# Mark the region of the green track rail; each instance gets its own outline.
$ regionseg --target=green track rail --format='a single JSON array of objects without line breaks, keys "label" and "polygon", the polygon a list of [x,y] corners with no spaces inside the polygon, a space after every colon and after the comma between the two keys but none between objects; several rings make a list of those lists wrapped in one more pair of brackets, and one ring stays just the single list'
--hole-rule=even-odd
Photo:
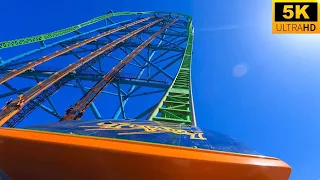
[{"label": "green track rail", "polygon": [[[96,23],[109,18],[117,16],[132,15],[147,14],[171,14],[170,13],[164,12],[156,12],[151,11],[147,12],[125,12],[109,13],[89,20],[80,24],[70,27],[52,32],[35,36],[13,40],[6,41],[2,42],[0,42],[0,49],[8,48],[32,43],[44,41],[50,39],[56,38],[73,32],[78,30],[89,25]],[[190,19],[191,20],[190,16],[179,13],[171,13],[172,15],[175,15],[184,16]]]},{"label": "green track rail", "polygon": [[186,17],[188,19],[188,23],[187,27],[188,37],[187,46],[184,54],[183,59],[177,74],[172,84],[155,109],[148,119],[156,121],[162,121],[183,124],[192,125],[196,125],[193,103],[192,95],[191,82],[191,67],[192,53],[194,32],[192,24],[192,17],[184,14],[178,13],[174,13],[154,11],[149,11],[147,12],[125,12],[109,13],[89,20],[83,23],[70,27],[52,32],[35,36],[13,40],[5,41],[0,43],[0,49],[8,48],[18,46],[39,42],[63,36],[78,30],[89,25],[93,24],[112,17],[119,16],[132,15],[155,14],[168,14]]},{"label": "green track rail", "polygon": [[172,84],[149,118],[151,120],[157,121],[161,121],[191,125],[195,125],[196,124],[195,120],[193,102],[192,96],[191,81],[191,68],[192,54],[193,44],[194,32],[192,24],[192,20],[190,18],[188,25],[188,38],[187,45],[182,62],[176,77]]}]

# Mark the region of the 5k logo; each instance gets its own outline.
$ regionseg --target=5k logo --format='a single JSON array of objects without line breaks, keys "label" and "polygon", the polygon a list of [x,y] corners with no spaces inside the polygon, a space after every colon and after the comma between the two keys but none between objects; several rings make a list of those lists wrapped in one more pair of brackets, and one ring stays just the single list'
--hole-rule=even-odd
[{"label": "5k logo", "polygon": [[283,34],[316,33],[320,33],[320,22],[318,22],[318,0],[292,0],[293,2],[286,0],[273,0],[273,10],[272,8],[273,13],[272,32],[278,34]]},{"label": "5k logo", "polygon": [[282,16],[286,19],[290,19],[294,18],[297,19],[301,19],[301,17],[302,16],[303,16],[302,18],[305,19],[310,19],[310,18],[306,11],[307,9],[310,5],[302,5],[304,6],[298,5],[284,5],[284,10],[283,8],[284,15]]}]

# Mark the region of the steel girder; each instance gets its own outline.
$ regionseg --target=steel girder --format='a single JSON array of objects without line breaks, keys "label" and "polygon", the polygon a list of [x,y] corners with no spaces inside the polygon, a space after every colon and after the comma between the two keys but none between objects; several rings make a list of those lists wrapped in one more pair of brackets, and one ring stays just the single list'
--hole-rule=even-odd
[{"label": "steel girder", "polygon": [[[141,15],[155,14],[157,16],[169,15],[171,20],[174,16],[182,18],[159,37],[157,44],[151,44],[146,47],[147,55],[139,54],[137,59],[130,64],[137,69],[136,77],[120,76],[114,80],[113,85],[117,90],[116,94],[105,91],[101,94],[117,95],[119,98],[119,107],[112,118],[118,118],[121,113],[123,118],[126,118],[125,107],[130,98],[138,97],[160,93],[164,94],[160,102],[141,112],[135,117],[144,118],[148,117],[152,120],[173,122],[177,123],[196,124],[194,114],[192,99],[191,82],[191,61],[193,37],[192,17],[177,13],[153,12],[123,12],[121,13],[113,13],[98,17],[84,23],[51,33],[37,36],[10,41],[0,43],[0,49],[32,43],[36,42],[40,42],[40,47],[23,54],[16,56],[5,61],[1,61],[0,68],[0,74],[3,74],[14,69],[15,67],[32,61],[28,57],[58,46],[68,46],[84,39],[92,34],[102,33],[113,28],[133,21],[131,20],[125,20],[116,23],[109,18],[114,16]],[[70,74],[62,79],[69,82],[76,79],[75,83],[66,83],[63,85],[78,88],[84,93],[90,88],[81,85],[81,81],[99,81],[103,74],[100,59],[96,64],[88,68],[94,72],[86,72]],[[125,29],[97,41],[90,43],[76,51],[65,54],[67,57],[71,56],[80,58],[83,53],[87,53],[102,46],[118,37],[130,32],[148,23],[147,21],[131,28]],[[145,37],[157,31],[152,29],[148,29],[135,38],[123,43],[116,51],[104,58],[118,60],[122,60],[118,57],[119,51],[126,55],[139,45]],[[30,79],[36,78],[40,81],[56,72],[54,71],[37,68],[19,75],[19,77]],[[84,32],[78,31],[82,28],[96,23],[102,20],[109,21],[104,26],[90,31]],[[35,107],[36,105],[53,115],[59,118],[58,114],[49,97],[47,100],[52,104],[51,108],[44,106],[40,103],[34,103]],[[21,93],[31,87],[25,87],[18,89],[14,89],[9,92],[0,94],[0,98],[6,97]],[[66,35],[74,32],[76,35],[46,45],[44,41]],[[176,75],[166,71],[179,61],[183,61]],[[90,108],[97,119],[102,118],[97,107],[93,104]],[[143,87],[157,88],[148,92],[138,92],[144,89]],[[131,85],[128,91],[121,89],[121,85]],[[168,78],[166,79],[155,79],[159,76],[164,76]],[[148,74],[145,78],[142,74]]]}]

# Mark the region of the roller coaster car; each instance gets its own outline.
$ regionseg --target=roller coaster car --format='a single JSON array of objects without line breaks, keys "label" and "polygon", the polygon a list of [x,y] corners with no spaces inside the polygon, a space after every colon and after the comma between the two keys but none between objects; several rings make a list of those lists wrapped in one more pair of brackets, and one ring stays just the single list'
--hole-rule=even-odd
[{"label": "roller coaster car", "polygon": [[169,123],[165,123],[140,120],[93,120],[89,121],[66,121],[58,123],[28,127],[21,129],[12,129],[0,128],[0,168],[14,180],[23,180],[27,179],[38,180],[52,180],[61,179],[98,180],[117,179],[122,180],[141,179],[164,180],[162,179],[205,180],[288,180],[291,170],[287,164],[276,158],[262,156],[239,142],[222,134],[203,130],[193,126],[173,126]]}]

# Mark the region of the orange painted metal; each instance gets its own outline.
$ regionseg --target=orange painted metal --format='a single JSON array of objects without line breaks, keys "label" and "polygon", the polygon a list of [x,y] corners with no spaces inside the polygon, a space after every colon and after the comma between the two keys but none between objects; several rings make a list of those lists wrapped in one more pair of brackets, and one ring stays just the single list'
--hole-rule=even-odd
[{"label": "orange painted metal", "polygon": [[128,24],[124,26],[119,27],[108,31],[93,37],[65,48],[61,50],[46,56],[43,56],[42,58],[32,62],[30,62],[26,65],[20,68],[12,70],[12,71],[6,74],[2,77],[0,79],[0,84],[2,84],[7,81],[37,66],[52,59],[68,52],[72,50],[80,47],[101,38],[113,33],[127,28],[128,27],[132,26],[137,24],[148,20],[154,17],[153,15],[152,17],[148,17],[134,22]]},{"label": "orange painted metal", "polygon": [[25,104],[42,92],[50,86],[61,79],[65,76],[74,71],[81,66],[85,64],[94,58],[113,48],[117,45],[132,37],[136,35],[140,32],[151,27],[156,24],[162,21],[165,18],[160,18],[130,33],[125,35],[118,39],[113,41],[110,43],[89,54],[89,55],[79,60],[58,72],[57,72],[44,81],[39,83],[23,94],[19,95],[17,99],[7,103],[7,105],[3,107],[0,116],[0,127],[5,123],[22,109]]},{"label": "orange painted metal", "polygon": [[0,128],[0,168],[4,171],[14,180],[20,180],[30,179],[34,180],[79,179],[92,179],[96,180],[121,179],[127,180],[128,179],[168,179],[199,180],[203,179],[232,180],[286,180],[290,177],[291,168],[285,163],[279,159],[267,157],[227,153],[205,150],[180,147],[145,143],[111,139],[62,134],[15,129],[8,129]]},{"label": "orange painted metal", "polygon": [[126,65],[130,63],[133,58],[135,57],[148,45],[159,35],[164,32],[164,31],[178,20],[178,18],[176,18],[173,20],[151,36],[134,50],[129,54],[114,67],[105,75],[103,76],[101,80],[97,83],[78,101],[77,101],[75,105],[68,109],[66,114],[62,117],[62,120],[80,120],[83,115],[83,114],[89,106],[99,95],[111,82],[125,67]]}]

